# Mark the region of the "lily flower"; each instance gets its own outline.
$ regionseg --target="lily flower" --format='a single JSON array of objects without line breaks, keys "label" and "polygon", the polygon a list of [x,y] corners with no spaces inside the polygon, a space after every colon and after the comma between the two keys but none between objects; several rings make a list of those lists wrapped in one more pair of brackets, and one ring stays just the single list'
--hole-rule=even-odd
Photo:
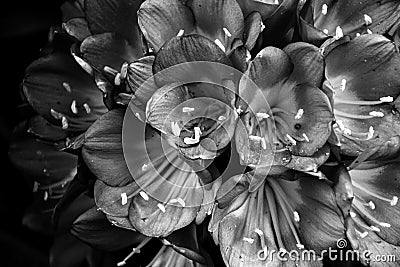
[{"label": "lily flower", "polygon": [[360,156],[363,152],[368,151],[376,157],[390,157],[398,151],[400,136],[398,103],[400,91],[399,70],[400,58],[397,45],[393,44],[390,40],[380,35],[371,34],[357,37],[351,41],[340,44],[333,43],[334,48],[325,56],[327,81],[324,85],[332,90],[336,123],[334,129],[341,144],[341,153],[348,156]]},{"label": "lily flower", "polygon": [[382,35],[388,33],[397,22],[400,17],[400,6],[399,2],[394,0],[382,2],[372,0],[355,2],[328,0],[314,0],[307,1],[299,11],[299,32],[301,40],[307,42],[320,46],[326,40],[330,37],[341,38],[344,34],[353,38],[359,35],[373,33]]},{"label": "lily flower", "polygon": [[[260,179],[254,177],[255,173],[248,173],[235,176],[221,186],[217,194],[217,203],[209,227],[215,241],[219,246],[224,261],[227,266],[282,266],[283,261],[290,266],[294,265],[309,266],[318,266],[322,264],[317,257],[308,261],[300,257],[289,257],[289,252],[294,255],[293,251],[297,251],[299,256],[303,249],[311,249],[315,251],[316,255],[320,255],[321,251],[330,247],[336,247],[336,241],[345,236],[344,220],[341,211],[338,206],[333,188],[324,181],[303,173],[289,174],[283,173],[264,177],[262,185],[255,191],[251,192],[249,190],[252,179]],[[231,185],[235,185],[233,191]]]},{"label": "lily flower", "polygon": [[332,110],[328,96],[321,90],[324,67],[324,61],[320,52],[315,46],[304,43],[294,43],[289,45],[282,50],[274,47],[265,47],[250,64],[240,83],[239,90],[240,101],[238,106],[243,110],[241,121],[236,130],[235,136],[237,149],[241,157],[242,164],[246,164],[253,168],[267,168],[278,165],[293,169],[304,171],[315,171],[329,156],[329,148],[325,145],[331,133],[331,124],[333,120]]}]

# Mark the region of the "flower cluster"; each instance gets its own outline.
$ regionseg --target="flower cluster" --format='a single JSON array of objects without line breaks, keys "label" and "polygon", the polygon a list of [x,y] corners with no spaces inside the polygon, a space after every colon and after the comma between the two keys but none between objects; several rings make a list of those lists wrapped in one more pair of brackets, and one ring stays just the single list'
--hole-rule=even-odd
[{"label": "flower cluster", "polygon": [[[114,261],[118,266],[142,261],[140,251],[150,247],[160,248],[146,264],[150,266],[306,266],[321,266],[323,261],[292,258],[284,263],[271,253],[310,250],[320,255],[329,248],[337,248],[337,240],[349,240],[348,249],[371,254],[360,253],[363,265],[381,266],[368,256],[375,255],[395,255],[397,260],[386,264],[393,266],[400,264],[400,210],[398,200],[400,193],[400,58],[399,45],[400,5],[399,1],[272,0],[69,0],[62,5],[63,21],[62,28],[52,28],[43,57],[29,65],[22,84],[23,92],[34,112],[16,130],[10,153],[11,161],[32,181],[38,200],[35,205],[45,205],[53,213],[37,222],[28,221],[33,228],[48,231],[42,222],[55,227],[54,235],[72,240],[71,234],[89,245],[85,250],[118,251],[135,246],[125,259]],[[55,263],[64,257],[58,249],[50,257]],[[73,240],[74,246],[83,246],[80,242]],[[221,253],[215,253],[216,244]]]}]

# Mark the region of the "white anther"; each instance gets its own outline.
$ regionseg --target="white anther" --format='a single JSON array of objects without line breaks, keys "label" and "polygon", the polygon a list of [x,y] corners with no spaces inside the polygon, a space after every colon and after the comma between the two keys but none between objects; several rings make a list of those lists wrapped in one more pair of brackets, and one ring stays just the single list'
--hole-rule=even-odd
[{"label": "white anther", "polygon": [[226,120],[226,117],[224,116],[219,116],[218,119],[220,121]]},{"label": "white anther", "polygon": [[71,110],[73,114],[77,114],[78,112],[76,105],[76,100],[73,100],[71,104]]},{"label": "white anther", "polygon": [[127,62],[123,63],[123,64],[120,71],[121,77],[123,79],[125,79],[126,78],[129,64]]},{"label": "white anther", "polygon": [[361,238],[365,238],[368,234],[368,232],[366,231],[364,232],[359,234]]},{"label": "white anther", "polygon": [[373,126],[370,126],[369,129],[367,137],[367,140],[371,140],[369,139],[373,138],[375,130],[374,132],[374,130]]},{"label": "white anther", "polygon": [[372,24],[372,19],[369,15],[365,14],[364,15],[364,20],[367,27],[369,25]]},{"label": "white anther", "polygon": [[71,87],[67,82],[63,82],[62,85],[67,92],[71,93],[72,92]]},{"label": "white anther", "polygon": [[373,34],[373,32],[369,29],[367,29],[367,33],[369,34]]},{"label": "white anther", "polygon": [[310,142],[310,140],[306,134],[304,132],[302,135],[306,142]]},{"label": "white anther", "polygon": [[114,83],[117,87],[118,86],[121,84],[121,74],[119,73],[117,73],[114,79]]},{"label": "white anther", "polygon": [[380,100],[382,102],[384,102],[389,103],[394,101],[392,100],[394,100],[392,96],[387,96],[385,97],[381,97]]},{"label": "white anther", "polygon": [[243,111],[240,105],[237,109],[235,108],[236,113],[239,115],[243,113]]},{"label": "white anther", "polygon": [[183,107],[182,110],[182,112],[186,113],[191,112],[193,112],[195,109],[191,107]]},{"label": "white anther", "polygon": [[64,115],[61,119],[62,127],[62,129],[67,129],[69,125],[68,126],[68,121],[66,117]]},{"label": "white anther", "polygon": [[227,51],[226,50],[224,46],[220,40],[219,39],[215,39],[215,41],[214,41],[216,45],[218,45],[223,52]]},{"label": "white anther", "polygon": [[147,201],[148,199],[149,201],[149,196],[143,191],[142,191],[139,193],[142,198]]},{"label": "white anther", "polygon": [[47,200],[49,196],[48,192],[46,190],[44,193],[44,198],[43,196],[44,201],[48,201]]},{"label": "white anther", "polygon": [[157,206],[164,214],[166,211],[166,209],[164,205],[160,203],[158,203]]},{"label": "white anther", "polygon": [[299,108],[296,114],[295,117],[296,121],[297,120],[301,119],[304,113],[304,110],[300,108],[300,110]]},{"label": "white anther", "polygon": [[177,37],[179,37],[183,36],[184,32],[184,30],[182,29],[180,29],[177,35]]},{"label": "white anther", "polygon": [[390,205],[393,206],[397,205],[398,201],[398,197],[397,196],[393,196],[392,201],[391,199]]},{"label": "white anther", "polygon": [[293,144],[291,145],[296,145],[297,143],[295,139],[291,136],[288,134],[286,134],[287,139]]},{"label": "white anther", "polygon": [[257,233],[260,237],[264,235],[263,231],[258,228],[257,227],[254,231],[256,232],[254,233]]},{"label": "white anther", "polygon": [[86,103],[84,103],[83,106],[87,114],[90,114],[91,110],[90,106]]},{"label": "white anther", "polygon": [[57,120],[62,118],[62,114],[58,112],[53,109],[50,109],[50,112],[52,116],[56,119],[57,119]]},{"label": "white anther", "polygon": [[121,203],[122,205],[126,205],[128,201],[127,194],[125,193],[121,193]]},{"label": "white anther", "polygon": [[352,133],[353,132],[349,129],[345,128],[344,130],[343,128],[343,134],[348,135],[350,136]]},{"label": "white anther", "polygon": [[148,165],[147,164],[143,164],[141,169],[143,170],[141,171],[145,171],[147,169]]},{"label": "white anther", "polygon": [[355,218],[356,217],[356,213],[351,211],[349,213],[352,218]]},{"label": "white anther", "polygon": [[186,205],[185,201],[181,198],[176,198],[178,199],[171,199],[170,202],[171,204],[178,203],[183,207],[187,206]]},{"label": "white anther", "polygon": [[358,37],[362,35],[360,33],[356,33],[356,37]]},{"label": "white anther", "polygon": [[379,225],[386,228],[390,228],[391,226],[391,224],[382,222],[380,223],[379,224]]},{"label": "white anther", "polygon": [[297,248],[301,250],[302,249],[304,249],[304,245],[300,243],[298,243],[296,244]]},{"label": "white anther", "polygon": [[370,228],[371,230],[376,232],[380,232],[380,229],[379,228],[374,226],[370,226]]},{"label": "white anther", "polygon": [[340,90],[343,91],[346,89],[346,85],[347,81],[346,79],[342,79],[341,81]]},{"label": "white anther", "polygon": [[295,222],[299,222],[300,221],[300,217],[297,211],[294,211],[293,213]]},{"label": "white anther", "polygon": [[275,5],[279,5],[279,3],[280,5],[279,0],[275,0],[274,3]]},{"label": "white anther", "polygon": [[139,113],[137,112],[134,113],[134,114],[137,119],[142,120],[142,119]]},{"label": "white anther", "polygon": [[83,69],[89,74],[92,75],[93,73],[94,72],[92,67],[81,58],[75,55],[77,54],[73,53],[72,54],[75,60],[82,68]]},{"label": "white anther", "polygon": [[344,35],[342,28],[339,26],[337,26],[336,29],[335,39],[339,39],[343,37]]},{"label": "white anther", "polygon": [[119,267],[126,265],[126,262],[124,261],[120,261],[122,262],[118,262],[117,265]]},{"label": "white anther", "polygon": [[224,27],[223,30],[226,36],[228,37],[232,37],[232,35],[228,29]]},{"label": "white anther", "polygon": [[345,127],[342,121],[341,120],[337,120],[336,123],[341,131],[344,131]]},{"label": "white anther", "polygon": [[251,56],[252,58],[250,51],[248,50],[246,50],[246,62],[250,62],[251,60]]},{"label": "white anther", "polygon": [[258,113],[256,113],[256,117],[260,120],[270,118],[270,115],[266,113],[262,112]]},{"label": "white anther", "polygon": [[323,29],[323,31],[327,36],[329,32],[328,29]]},{"label": "white anther", "polygon": [[247,242],[251,244],[253,244],[254,240],[253,238],[249,238],[245,237],[244,236],[243,241]]},{"label": "white anther", "polygon": [[376,111],[373,111],[369,112],[369,115],[375,117],[384,117],[384,113],[382,112]]},{"label": "white anther", "polygon": [[374,202],[370,201],[369,200],[368,205],[372,210],[375,210],[376,207]]},{"label": "white anther", "polygon": [[265,28],[265,26],[263,22],[261,20],[260,25],[260,31],[262,32]]},{"label": "white anther", "polygon": [[322,11],[320,12],[324,15],[326,15],[328,11],[328,7],[327,4],[323,4],[322,7]]},{"label": "white anther", "polygon": [[171,128],[172,132],[175,136],[179,137],[180,133],[180,131],[181,131],[177,122],[171,122]]}]

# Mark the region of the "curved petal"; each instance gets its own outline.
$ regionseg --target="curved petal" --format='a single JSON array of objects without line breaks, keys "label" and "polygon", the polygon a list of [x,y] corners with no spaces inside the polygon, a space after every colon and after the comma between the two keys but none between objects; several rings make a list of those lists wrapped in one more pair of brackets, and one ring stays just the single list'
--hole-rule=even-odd
[{"label": "curved petal", "polygon": [[200,0],[192,0],[189,5],[194,15],[197,33],[202,35],[212,40],[218,40],[222,43],[228,55],[234,48],[233,45],[235,39],[242,39],[244,24],[244,18],[241,10],[236,0],[210,0],[206,1]]},{"label": "curved petal", "polygon": [[62,126],[66,131],[77,132],[85,131],[106,109],[103,103],[103,97],[90,76],[81,69],[79,65],[75,62],[72,56],[59,53],[54,53],[38,59],[27,68],[25,77],[23,83],[23,91],[32,107],[42,116],[51,123]]},{"label": "curved petal", "polygon": [[283,50],[290,58],[294,66],[293,71],[289,79],[297,84],[308,83],[316,87],[321,88],[324,75],[324,59],[319,49],[315,46],[311,44],[301,42],[298,42],[287,45]]},{"label": "curved petal", "polygon": [[[316,28],[307,27],[309,31],[319,32],[319,39],[308,39],[309,36],[301,34],[302,40],[308,42],[312,42],[319,46],[321,41],[328,36],[335,36],[336,32],[336,27],[340,26],[344,34],[353,37],[358,33],[363,34],[369,30],[374,33],[385,34],[400,17],[399,13],[400,7],[398,1],[385,1],[384,3],[375,1],[362,1],[355,3],[336,1],[332,0],[328,1],[324,0],[313,0],[310,5],[304,5],[308,10],[303,10],[300,24],[308,24]],[[322,32],[327,30],[327,34]],[[304,16],[305,12],[308,15]]]},{"label": "curved petal", "polygon": [[92,34],[99,34],[107,32],[114,32],[126,39],[132,46],[140,51],[142,42],[141,41],[137,19],[137,12],[142,0],[84,0],[84,9],[89,28]]},{"label": "curved petal", "polygon": [[400,235],[400,208],[397,202],[400,195],[400,185],[399,181],[400,175],[400,166],[397,158],[395,160],[379,162],[366,162],[349,172],[352,180],[355,198],[353,202],[353,209],[369,227],[368,230],[376,230],[377,235],[386,242],[398,246],[400,245],[399,237]]},{"label": "curved petal", "polygon": [[381,145],[394,136],[398,135],[400,123],[396,105],[400,93],[399,72],[400,56],[395,45],[391,41],[380,35],[363,35],[349,42],[336,47],[326,56],[326,76],[335,91],[334,100],[335,114],[339,124],[336,133],[340,136],[343,152],[348,155],[357,155],[366,149]]},{"label": "curved petal", "polygon": [[246,17],[251,13],[255,11],[259,12],[262,17],[263,21],[264,20],[272,15],[278,7],[279,5],[273,0],[262,1],[244,0],[237,0],[238,3],[245,17]]},{"label": "curved petal", "polygon": [[127,85],[128,91],[135,92],[135,98],[138,99],[143,106],[145,108],[148,101],[157,89],[156,85],[149,79],[153,76],[152,67],[154,60],[154,56],[147,56],[141,58],[138,60],[129,64],[127,72]]},{"label": "curved petal", "polygon": [[[264,266],[268,261],[273,266],[280,266],[281,262],[273,255],[281,249],[301,251],[304,247],[315,250],[318,254],[324,249],[335,246],[338,239],[344,236],[344,223],[336,204],[335,197],[330,186],[323,182],[309,177],[304,177],[294,181],[283,180],[276,177],[267,177],[262,187],[251,193],[239,189],[237,196],[226,207],[218,206],[214,211],[210,229],[218,240],[225,263],[230,266]],[[319,261],[311,262],[310,265],[321,265]],[[249,181],[240,184],[238,186],[249,185]],[[245,174],[246,179],[251,179],[251,174]]]},{"label": "curved petal", "polygon": [[28,125],[29,127],[27,131],[33,134],[37,137],[42,139],[51,141],[53,142],[62,140],[66,138],[67,137],[67,133],[60,127],[58,127],[50,123],[42,117],[38,115],[39,116],[32,117],[29,121]]},{"label": "curved petal", "polygon": [[82,43],[80,47],[81,52],[83,58],[100,71],[103,71],[104,67],[108,66],[113,68],[119,70],[124,62],[132,62],[141,56],[142,56],[142,50],[136,49],[129,44],[126,40],[112,33],[102,33],[104,34],[93,35],[86,38]]},{"label": "curved petal", "polygon": [[256,44],[260,34],[263,30],[263,26],[262,19],[260,13],[256,12],[252,12],[245,18],[244,25],[243,41],[245,42],[245,45],[248,50],[252,50]]},{"label": "curved petal", "polygon": [[90,36],[90,33],[87,22],[84,18],[77,17],[79,18],[72,18],[62,24],[63,29],[65,29],[68,34],[76,38],[80,41],[82,41],[89,36]]},{"label": "curved petal", "polygon": [[38,182],[40,187],[50,186],[55,183],[65,184],[73,179],[77,171],[77,156],[57,150],[54,144],[47,141],[43,141],[28,133],[26,125],[23,125],[14,132],[9,149],[9,157],[13,165],[25,176],[31,180]]},{"label": "curved petal", "polygon": [[186,35],[194,32],[194,19],[190,9],[181,0],[146,0],[140,7],[138,14],[138,19],[140,27],[146,39],[150,44],[153,49],[157,52],[166,42],[177,35],[182,29]]},{"label": "curved petal", "polygon": [[99,179],[105,183],[112,186],[119,186],[128,184],[133,182],[133,179],[125,162],[122,147],[122,127],[124,112],[121,110],[112,110],[101,117],[89,128],[85,135],[85,141],[82,150],[82,156],[89,168],[97,177]]}]

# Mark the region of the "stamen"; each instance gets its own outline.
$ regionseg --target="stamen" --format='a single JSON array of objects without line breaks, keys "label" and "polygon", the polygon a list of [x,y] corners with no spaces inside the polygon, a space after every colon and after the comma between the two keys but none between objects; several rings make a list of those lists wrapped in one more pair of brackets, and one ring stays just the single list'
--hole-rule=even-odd
[{"label": "stamen", "polygon": [[75,60],[82,68],[83,69],[88,73],[91,75],[93,74],[93,68],[86,62],[81,58],[76,55],[75,53],[71,53],[73,56]]},{"label": "stamen", "polygon": [[121,203],[122,205],[126,205],[128,201],[127,194],[125,193],[121,193]]},{"label": "stamen", "polygon": [[325,4],[322,5],[322,9],[321,13],[324,15],[326,15],[328,11],[328,6]]},{"label": "stamen", "polygon": [[191,107],[183,107],[182,110],[183,113],[193,112],[195,109]]},{"label": "stamen", "polygon": [[293,213],[295,222],[300,222],[300,217],[297,211],[294,211]]},{"label": "stamen", "polygon": [[232,37],[232,35],[227,28],[224,27],[223,30],[226,36],[228,37]]},{"label": "stamen", "polygon": [[146,171],[146,170],[148,166],[147,164],[143,164],[141,169],[143,170],[141,171]]},{"label": "stamen", "polygon": [[376,206],[375,206],[374,202],[370,201],[369,200],[368,205],[372,210],[375,210]]},{"label": "stamen", "polygon": [[299,108],[296,114],[295,117],[296,121],[297,120],[301,119],[304,113],[304,110],[300,108],[300,110]]},{"label": "stamen", "polygon": [[264,112],[259,112],[261,113],[256,113],[256,116],[258,120],[266,119],[270,118],[270,115]]},{"label": "stamen", "polygon": [[117,73],[114,79],[114,84],[117,86],[121,85],[121,74],[119,73]]},{"label": "stamen", "polygon": [[219,39],[215,39],[215,44],[217,44],[223,52],[226,52],[226,50],[224,46],[220,40]]},{"label": "stamen", "polygon": [[158,203],[157,206],[164,214],[166,211],[166,209],[164,205],[160,203]]},{"label": "stamen", "polygon": [[263,231],[258,228],[257,228],[254,230],[256,234],[257,233],[261,238],[264,234]]},{"label": "stamen", "polygon": [[142,198],[147,201],[149,200],[149,196],[143,191],[142,191],[139,193]]},{"label": "stamen", "polygon": [[334,38],[337,39],[339,39],[343,37],[344,35],[342,28],[339,26],[337,26],[336,29],[336,34]]},{"label": "stamen", "polygon": [[341,81],[340,90],[343,91],[346,89],[346,85],[347,81],[346,79],[342,79]]},{"label": "stamen", "polygon": [[381,96],[380,101],[389,103],[392,102],[393,102],[393,97],[391,96],[385,96],[387,97],[382,97]]},{"label": "stamen", "polygon": [[151,239],[151,237],[148,237],[142,241],[137,247],[132,249],[132,252],[127,255],[122,261],[117,263],[117,265],[118,267],[126,265],[126,261],[130,258],[135,254],[139,254],[140,253],[140,249],[146,245]]},{"label": "stamen", "polygon": [[362,35],[360,33],[356,33],[356,37],[358,37]]},{"label": "stamen", "polygon": [[374,117],[384,117],[384,113],[382,112],[376,111],[372,111],[368,113],[370,114],[368,115],[370,115]]},{"label": "stamen", "polygon": [[76,100],[73,100],[71,104],[71,110],[73,114],[77,114],[78,112],[76,105]]},{"label": "stamen", "polygon": [[183,36],[184,32],[184,30],[182,29],[180,29],[177,35],[177,37],[179,37]]},{"label": "stamen", "polygon": [[49,195],[47,191],[44,191],[44,195],[43,198],[45,202],[46,200],[47,202]]},{"label": "stamen", "polygon": [[127,75],[128,67],[129,66],[128,62],[124,62],[121,68],[120,74],[122,79],[125,79]]},{"label": "stamen", "polygon": [[247,242],[251,244],[255,243],[254,242],[254,239],[252,238],[243,237],[243,241]]},{"label": "stamen", "polygon": [[380,223],[379,224],[379,225],[386,228],[390,228],[391,226],[391,224],[382,222]]},{"label": "stamen", "polygon": [[370,229],[373,231],[380,232],[380,229],[379,228],[374,226],[370,226]]},{"label": "stamen", "polygon": [[374,116],[368,115],[353,114],[341,111],[337,109],[335,109],[335,111],[336,115],[347,118],[357,119],[361,119],[361,120],[365,119],[369,119],[374,118]]},{"label": "stamen", "polygon": [[367,29],[367,33],[369,34],[373,34],[373,32],[369,29]]},{"label": "stamen", "polygon": [[279,5],[279,0],[275,0],[274,3],[275,5]]},{"label": "stamen", "polygon": [[265,28],[265,26],[263,22],[261,20],[260,25],[260,31],[262,32]]},{"label": "stamen", "polygon": [[273,227],[275,230],[277,240],[279,248],[285,249],[282,239],[281,235],[280,226],[278,219],[278,214],[276,209],[276,205],[275,198],[273,192],[270,187],[266,184],[265,183],[265,188],[264,186],[266,196],[272,221]]},{"label": "stamen", "polygon": [[368,25],[372,24],[372,19],[369,15],[365,14],[364,15],[364,19],[366,26],[370,26]]},{"label": "stamen", "polygon": [[67,92],[70,93],[72,92],[71,86],[66,82],[63,82],[62,85]]},{"label": "stamen", "polygon": [[364,232],[359,234],[361,238],[365,238],[368,234],[368,232],[366,231]]},{"label": "stamen", "polygon": [[327,36],[329,32],[328,29],[323,29],[323,31]]},{"label": "stamen", "polygon": [[86,103],[84,103],[83,106],[84,107],[87,114],[90,114],[91,113],[91,109],[89,105]]},{"label": "stamen", "polygon": [[398,201],[398,197],[397,196],[393,196],[392,201],[391,199],[390,205],[393,206],[397,205]]},{"label": "stamen", "polygon": [[292,145],[296,146],[294,145],[297,145],[297,143],[295,139],[291,136],[288,134],[286,134],[286,136],[288,139],[292,144]]},{"label": "stamen", "polygon": [[181,131],[177,122],[171,122],[171,129],[174,135],[178,137],[180,136],[180,131]]},{"label": "stamen", "polygon": [[246,50],[246,62],[250,62],[251,60],[251,56],[252,58],[250,51],[248,50]]},{"label": "stamen", "polygon": [[68,126],[68,121],[66,117],[64,115],[61,119],[62,125],[62,129],[67,129],[69,125]]},{"label": "stamen", "polygon": [[393,206],[397,204],[398,198],[397,196],[393,196],[392,200],[381,196],[376,193],[372,192],[369,190],[365,188],[356,182],[354,181],[352,181],[353,186],[370,195],[371,196],[383,201],[390,203],[391,206]]},{"label": "stamen", "polygon": [[349,213],[352,218],[355,218],[356,217],[356,213],[352,211],[349,212]]},{"label": "stamen", "polygon": [[105,72],[113,76],[116,76],[118,73],[118,71],[108,66],[105,66],[103,69]]},{"label": "stamen", "polygon": [[310,142],[310,140],[306,134],[304,132],[302,135],[304,138],[306,142]]},{"label": "stamen", "polygon": [[171,204],[178,203],[183,207],[185,207],[185,202],[182,198],[178,198],[176,199],[172,199],[169,201]]},{"label": "stamen", "polygon": [[243,110],[240,105],[237,109],[235,108],[236,113],[239,115],[241,115],[243,112]]},{"label": "stamen", "polygon": [[226,120],[226,117],[224,116],[219,116],[218,119],[220,121]]},{"label": "stamen", "polygon": [[368,134],[366,140],[368,140],[372,139],[374,134],[374,130],[373,126],[370,126],[369,129]]},{"label": "stamen", "polygon": [[53,117],[53,118],[57,119],[57,120],[62,118],[63,115],[62,114],[58,112],[53,109],[50,109],[50,112]]}]

